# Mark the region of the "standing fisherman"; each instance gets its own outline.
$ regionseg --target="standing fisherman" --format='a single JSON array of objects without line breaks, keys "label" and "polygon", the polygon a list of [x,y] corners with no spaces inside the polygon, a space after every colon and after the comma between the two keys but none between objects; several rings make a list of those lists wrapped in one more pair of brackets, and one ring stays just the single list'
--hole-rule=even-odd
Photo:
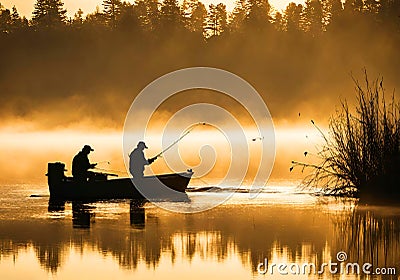
[{"label": "standing fisherman", "polygon": [[131,174],[136,178],[141,178],[145,175],[144,174],[145,165],[149,165],[153,163],[157,158],[158,157],[151,158],[147,160],[144,155],[144,149],[148,148],[144,142],[140,141],[137,145],[137,147],[133,150],[129,156],[130,157],[129,168]]}]

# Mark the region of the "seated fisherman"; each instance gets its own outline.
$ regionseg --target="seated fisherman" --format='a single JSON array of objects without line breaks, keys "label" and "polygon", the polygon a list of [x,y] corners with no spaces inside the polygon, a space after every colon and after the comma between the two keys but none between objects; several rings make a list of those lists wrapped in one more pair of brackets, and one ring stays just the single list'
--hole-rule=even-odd
[{"label": "seated fisherman", "polygon": [[148,148],[144,142],[140,141],[137,145],[137,147],[133,150],[129,156],[130,157],[129,168],[131,174],[136,178],[141,178],[145,175],[144,174],[145,165],[149,165],[155,161],[156,157],[147,160],[144,155],[144,149]]},{"label": "seated fisherman", "polygon": [[73,179],[78,182],[87,182],[87,180],[93,173],[87,170],[93,168],[97,165],[97,163],[91,164],[88,158],[89,153],[94,150],[89,145],[85,145],[79,153],[73,158],[72,165],[72,171]]}]

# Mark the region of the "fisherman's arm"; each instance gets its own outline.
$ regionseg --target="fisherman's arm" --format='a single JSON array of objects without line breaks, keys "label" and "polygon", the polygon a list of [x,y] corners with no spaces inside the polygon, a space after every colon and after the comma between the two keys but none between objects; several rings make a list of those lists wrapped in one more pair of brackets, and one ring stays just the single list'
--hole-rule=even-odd
[{"label": "fisherman's arm", "polygon": [[91,169],[96,167],[97,165],[97,163],[90,163],[89,159],[87,158],[84,160],[86,161],[85,164],[87,169]]}]

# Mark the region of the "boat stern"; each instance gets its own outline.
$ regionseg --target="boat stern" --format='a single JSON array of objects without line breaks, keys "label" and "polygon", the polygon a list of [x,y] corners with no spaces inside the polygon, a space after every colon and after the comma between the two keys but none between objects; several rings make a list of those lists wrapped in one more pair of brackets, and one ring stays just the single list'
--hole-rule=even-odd
[{"label": "boat stern", "polygon": [[50,195],[51,196],[56,194],[58,190],[66,179],[66,177],[64,173],[66,171],[65,168],[65,164],[60,162],[56,162],[54,163],[48,163],[48,167],[46,176],[48,177],[48,183]]}]

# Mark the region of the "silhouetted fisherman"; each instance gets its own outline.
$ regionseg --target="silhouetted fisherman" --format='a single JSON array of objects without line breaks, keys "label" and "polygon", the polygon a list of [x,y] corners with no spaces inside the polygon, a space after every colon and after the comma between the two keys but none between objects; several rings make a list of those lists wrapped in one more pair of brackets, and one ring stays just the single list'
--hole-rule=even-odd
[{"label": "silhouetted fisherman", "polygon": [[130,157],[129,168],[130,172],[134,177],[139,178],[143,177],[144,173],[145,165],[149,165],[153,163],[157,158],[157,157],[152,158],[147,160],[144,155],[144,149],[148,148],[144,142],[140,141],[137,145],[137,147],[133,150],[129,156]]},{"label": "silhouetted fisherman", "polygon": [[79,153],[73,158],[72,165],[72,174],[75,181],[80,182],[87,182],[87,179],[93,176],[93,172],[88,171],[88,169],[93,168],[97,165],[97,163],[91,164],[88,158],[89,153],[94,150],[89,145],[85,145]]}]

